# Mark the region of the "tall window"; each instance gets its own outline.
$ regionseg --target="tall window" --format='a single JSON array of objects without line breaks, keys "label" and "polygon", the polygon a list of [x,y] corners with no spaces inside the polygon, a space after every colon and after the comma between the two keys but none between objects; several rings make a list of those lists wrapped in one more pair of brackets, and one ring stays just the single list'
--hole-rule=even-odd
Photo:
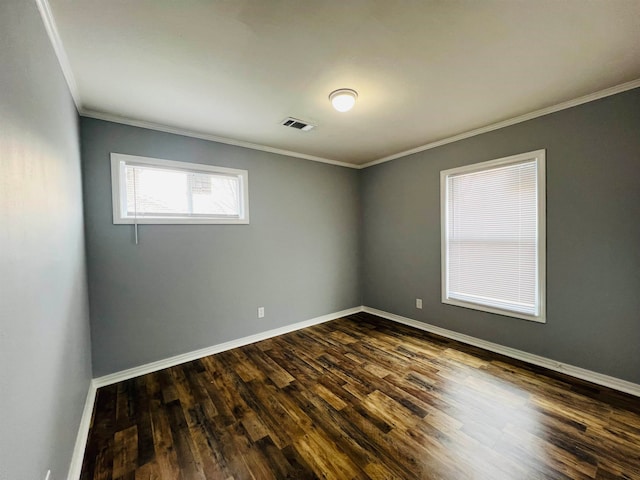
[{"label": "tall window", "polygon": [[442,302],[449,304],[545,323],[545,151],[541,150],[458,168],[441,172],[442,220]]},{"label": "tall window", "polygon": [[118,154],[111,154],[112,172],[113,218],[115,224],[130,223],[148,224],[195,223],[201,224],[249,223],[248,210],[248,171],[198,164],[172,161]]}]

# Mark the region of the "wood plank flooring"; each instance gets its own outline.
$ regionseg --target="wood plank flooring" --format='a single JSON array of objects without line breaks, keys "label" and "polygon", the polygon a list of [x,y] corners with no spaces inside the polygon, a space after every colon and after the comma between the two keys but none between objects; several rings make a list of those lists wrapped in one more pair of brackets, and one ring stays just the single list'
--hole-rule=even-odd
[{"label": "wood plank flooring", "polygon": [[318,479],[640,479],[640,399],[632,397],[362,313],[212,356],[99,389],[82,471],[82,480]]}]

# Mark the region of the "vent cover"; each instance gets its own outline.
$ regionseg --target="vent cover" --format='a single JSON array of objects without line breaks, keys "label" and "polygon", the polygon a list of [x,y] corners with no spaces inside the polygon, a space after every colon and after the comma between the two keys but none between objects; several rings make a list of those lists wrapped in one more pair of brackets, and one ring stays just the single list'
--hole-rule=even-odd
[{"label": "vent cover", "polygon": [[288,117],[281,122],[282,125],[288,127],[304,131],[308,131],[314,128],[316,126],[306,122],[292,117]]}]

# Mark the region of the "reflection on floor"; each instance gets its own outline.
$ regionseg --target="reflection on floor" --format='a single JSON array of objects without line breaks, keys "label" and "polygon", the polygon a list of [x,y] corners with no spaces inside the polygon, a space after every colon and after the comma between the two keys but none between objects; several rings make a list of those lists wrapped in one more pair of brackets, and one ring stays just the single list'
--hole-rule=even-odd
[{"label": "reflection on floor", "polygon": [[557,374],[469,346],[361,313],[99,389],[81,479],[175,480],[214,479],[392,479],[533,479],[640,478],[640,399]]}]

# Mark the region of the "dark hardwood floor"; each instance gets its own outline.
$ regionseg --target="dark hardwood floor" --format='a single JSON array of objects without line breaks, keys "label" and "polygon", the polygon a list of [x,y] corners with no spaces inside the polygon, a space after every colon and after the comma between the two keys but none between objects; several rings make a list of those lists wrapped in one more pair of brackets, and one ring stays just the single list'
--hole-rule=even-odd
[{"label": "dark hardwood floor", "polygon": [[165,480],[220,479],[482,479],[640,479],[640,403],[639,399],[368,315],[358,314],[98,389],[81,479]]}]

